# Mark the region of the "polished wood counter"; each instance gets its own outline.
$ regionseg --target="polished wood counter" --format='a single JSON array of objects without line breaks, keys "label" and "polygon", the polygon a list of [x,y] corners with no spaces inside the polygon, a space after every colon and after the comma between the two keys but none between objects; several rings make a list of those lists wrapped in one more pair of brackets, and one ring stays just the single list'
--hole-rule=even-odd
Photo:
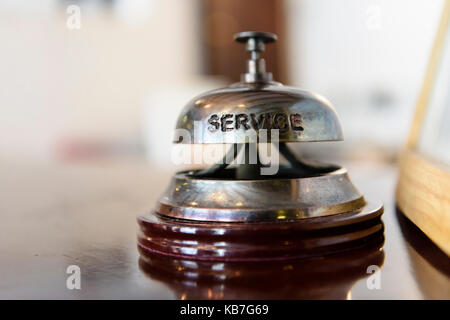
[{"label": "polished wood counter", "polygon": [[[394,197],[397,174],[394,166],[375,164],[347,164],[351,179],[368,200],[383,200],[385,212],[382,218],[385,230],[384,239],[364,249],[343,254],[300,261],[258,264],[202,263],[157,257],[139,258],[136,237],[137,226],[136,217],[151,209],[166,186],[173,171],[140,161],[87,163],[74,165],[26,164],[3,160],[0,164],[0,189],[0,299],[32,298],[49,299],[204,299],[212,298],[245,299],[251,298],[296,299],[310,298],[327,299],[450,299],[450,259],[432,243],[396,209]],[[81,290],[66,289],[67,269],[72,264],[81,268]],[[367,284],[374,266],[380,268],[380,289]]]}]

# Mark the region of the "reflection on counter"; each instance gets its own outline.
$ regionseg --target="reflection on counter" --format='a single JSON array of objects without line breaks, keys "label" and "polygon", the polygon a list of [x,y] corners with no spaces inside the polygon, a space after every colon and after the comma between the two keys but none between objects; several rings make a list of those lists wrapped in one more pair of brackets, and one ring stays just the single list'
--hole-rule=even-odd
[{"label": "reflection on counter", "polygon": [[416,226],[409,220],[397,209],[396,214],[402,233],[406,240],[408,254],[410,259],[410,264],[414,275],[420,287],[425,299],[450,299],[450,260],[446,254],[441,250]]},{"label": "reflection on counter", "polygon": [[248,262],[232,262],[198,261],[174,258],[169,256],[159,255],[144,250],[140,250],[141,257],[139,261],[140,269],[150,278],[164,283],[173,290],[178,299],[349,299],[351,295],[351,290],[356,281],[370,276],[374,266],[381,268],[384,261],[384,253],[382,249],[384,242],[384,237],[380,236],[376,242],[362,248],[335,255],[305,259],[295,259],[280,261]]}]

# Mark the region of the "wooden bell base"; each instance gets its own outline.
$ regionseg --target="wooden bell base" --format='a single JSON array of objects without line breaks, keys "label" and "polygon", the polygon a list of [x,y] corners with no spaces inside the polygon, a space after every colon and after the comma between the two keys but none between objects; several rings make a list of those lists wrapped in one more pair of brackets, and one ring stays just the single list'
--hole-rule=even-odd
[{"label": "wooden bell base", "polygon": [[153,212],[148,215],[139,217],[138,221],[140,228],[138,235],[138,246],[141,251],[179,258],[185,258],[193,260],[224,261],[244,261],[277,260],[295,258],[305,258],[330,254],[360,248],[382,235],[384,229],[381,219],[383,208],[381,204],[369,203],[360,210],[327,216],[280,222],[226,223],[208,222],[196,222],[165,217]]}]

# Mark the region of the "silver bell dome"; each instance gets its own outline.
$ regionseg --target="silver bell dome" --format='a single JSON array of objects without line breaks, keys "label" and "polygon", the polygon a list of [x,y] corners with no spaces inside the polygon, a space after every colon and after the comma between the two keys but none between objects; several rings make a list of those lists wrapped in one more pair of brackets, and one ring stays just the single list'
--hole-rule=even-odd
[{"label": "silver bell dome", "polygon": [[[190,101],[184,108],[177,121],[176,129],[183,129],[188,131],[191,138],[186,140],[176,135],[174,143],[193,143],[197,144],[255,142],[260,142],[260,129],[278,129],[278,137],[269,134],[265,142],[302,142],[325,141],[338,141],[343,140],[342,128],[336,112],[331,103],[321,96],[311,92],[283,85],[281,83],[272,81],[272,74],[265,71],[265,60],[259,57],[264,48],[264,44],[276,40],[275,34],[256,32],[242,32],[234,36],[237,42],[247,42],[247,49],[251,54],[248,64],[248,72],[241,76],[241,82],[233,84],[225,88],[218,89],[201,94]],[[254,133],[253,137],[249,132]]]}]

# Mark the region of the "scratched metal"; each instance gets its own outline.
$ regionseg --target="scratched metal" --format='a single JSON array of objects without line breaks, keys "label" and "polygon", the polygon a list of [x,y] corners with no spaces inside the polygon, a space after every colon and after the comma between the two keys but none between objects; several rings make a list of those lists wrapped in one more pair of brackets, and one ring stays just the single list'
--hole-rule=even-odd
[{"label": "scratched metal", "polygon": [[[228,87],[207,92],[196,97],[185,106],[178,119],[176,129],[185,129],[182,133],[176,132],[173,142],[202,144],[215,143],[279,142],[324,141],[330,141],[343,140],[342,130],[335,110],[327,100],[316,94],[291,87],[284,86],[280,83],[272,81],[272,73],[266,72],[265,61],[260,55],[265,50],[265,44],[273,42],[278,38],[275,34],[247,31],[233,35],[237,42],[246,43],[246,50],[250,53],[250,57],[247,61],[247,73],[241,75],[241,82],[233,84]],[[279,130],[279,136],[273,136],[268,133],[273,129]]]},{"label": "scratched metal", "polygon": [[274,221],[298,219],[336,214],[361,209],[365,204],[365,200],[349,179],[346,169],[342,168],[331,172],[311,177],[276,179],[240,180],[209,178],[195,178],[187,172],[179,173],[173,177],[170,185],[159,201],[156,210],[160,214],[176,218],[205,221],[239,222],[252,221]]},{"label": "scratched metal", "polygon": [[[187,130],[191,139],[181,139],[177,133],[174,138],[175,143],[233,143],[247,141],[256,142],[261,140],[259,128],[268,129],[279,129],[279,138],[268,137],[267,142],[275,142],[338,141],[343,140],[343,134],[338,117],[332,105],[325,98],[310,92],[286,86],[276,82],[267,83],[237,83],[225,88],[219,89],[205,93],[194,98],[185,106],[178,119],[176,128]],[[251,123],[252,116],[257,120],[267,117],[271,118],[271,124],[263,123]],[[219,127],[216,131],[211,126],[211,117],[218,120]],[[254,130],[255,136],[249,135],[249,128]],[[222,122],[222,117],[227,117]]]}]

